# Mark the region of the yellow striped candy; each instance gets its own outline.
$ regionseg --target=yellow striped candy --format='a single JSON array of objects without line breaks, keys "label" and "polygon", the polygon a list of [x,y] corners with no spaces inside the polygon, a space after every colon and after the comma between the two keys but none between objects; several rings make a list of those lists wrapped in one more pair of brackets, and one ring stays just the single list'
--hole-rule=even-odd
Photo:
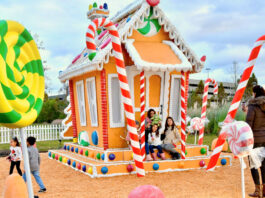
[{"label": "yellow striped candy", "polygon": [[0,20],[0,94],[0,124],[12,128],[19,128],[27,126],[31,124],[35,121],[41,110],[43,102],[45,84],[44,81],[44,73],[40,55],[37,46],[29,32],[20,24],[14,21]]}]

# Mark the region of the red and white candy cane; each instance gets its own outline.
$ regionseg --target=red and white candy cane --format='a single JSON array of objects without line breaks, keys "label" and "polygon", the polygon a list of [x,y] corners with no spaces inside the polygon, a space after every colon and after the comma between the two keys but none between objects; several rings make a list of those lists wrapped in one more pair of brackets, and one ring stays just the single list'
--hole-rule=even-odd
[{"label": "red and white candy cane", "polygon": [[[237,111],[238,109],[247,84],[251,74],[254,67],[254,65],[259,54],[260,50],[262,46],[265,42],[265,35],[263,35],[256,41],[249,57],[248,62],[245,69],[243,73],[232,102],[225,120],[226,121],[223,122],[228,123],[230,118],[234,119]],[[207,170],[213,170],[216,165],[218,160],[227,136],[227,132],[226,131],[222,129],[219,136],[217,141],[216,146],[212,154],[209,162],[207,168]]]},{"label": "red and white candy cane", "polygon": [[182,70],[181,75],[181,158],[184,159],[185,159],[185,151],[186,135],[186,106],[185,95],[186,97],[185,91],[186,93],[185,84],[185,74]]},{"label": "red and white candy cane", "polygon": [[141,141],[141,152],[144,160],[145,156],[145,81],[144,72],[143,70],[140,74],[140,100],[141,116],[141,123],[140,127]]},{"label": "red and white candy cane", "polygon": [[[206,79],[204,87],[203,100],[202,105],[201,118],[203,122],[205,125],[206,114],[208,94],[209,86],[209,85],[211,81],[214,85],[214,95],[218,94],[218,86],[217,82],[213,79],[207,78],[209,79]],[[203,126],[200,130],[199,135],[199,137],[198,144],[201,145],[203,144],[204,130],[204,124]]]},{"label": "red and white candy cane", "polygon": [[86,44],[88,49],[90,53],[89,57],[91,61],[96,55],[96,48],[95,39],[96,31],[99,27],[103,27],[108,30],[112,40],[113,53],[115,57],[116,67],[118,75],[122,98],[122,101],[124,105],[124,108],[127,121],[128,131],[129,131],[134,160],[135,161],[136,171],[138,176],[144,176],[145,172],[143,163],[143,159],[141,153],[138,135],[137,130],[135,124],[135,116],[131,98],[130,93],[124,62],[121,45],[120,38],[116,27],[109,19],[103,18],[99,18],[92,21],[88,28],[86,35]]}]

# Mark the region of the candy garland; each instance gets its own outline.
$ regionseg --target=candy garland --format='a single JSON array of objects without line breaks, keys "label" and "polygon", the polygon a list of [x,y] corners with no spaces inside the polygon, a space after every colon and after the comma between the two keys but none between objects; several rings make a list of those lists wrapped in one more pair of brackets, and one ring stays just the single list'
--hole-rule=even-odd
[{"label": "candy garland", "polygon": [[29,32],[20,24],[14,21],[10,21],[0,20],[0,86],[0,102],[1,106],[0,113],[0,124],[10,128],[21,128],[32,124],[36,119],[42,109],[45,83],[44,82],[44,73],[40,55],[37,46]]},{"label": "candy garland", "polygon": [[185,92],[185,74],[182,70],[181,75],[181,158],[184,159],[185,159],[185,149],[186,135],[186,131],[185,133],[186,127],[186,109]]},{"label": "candy garland", "polygon": [[122,97],[122,101],[124,105],[125,114],[126,116],[128,129],[130,136],[132,149],[134,154],[133,156],[135,161],[136,169],[138,176],[144,176],[145,172],[140,148],[139,139],[135,125],[135,118],[134,111],[131,99],[130,92],[124,62],[119,35],[116,27],[109,19],[105,18],[97,18],[89,25],[88,30],[86,34],[86,43],[87,47],[90,52],[89,56],[91,61],[96,56],[95,33],[98,28],[101,27],[108,29],[110,35],[112,40],[113,53],[115,57],[116,67],[120,84],[121,93]]},{"label": "candy garland", "polygon": [[[218,94],[218,83],[213,79],[207,78],[209,79],[206,79],[204,87],[203,100],[202,105],[201,118],[203,122],[205,125],[206,113],[208,97],[208,91],[210,82],[212,82],[214,85],[214,95]],[[204,125],[203,126],[200,130],[198,144],[201,145],[203,144],[204,129]]]},{"label": "candy garland", "polygon": [[141,118],[140,130],[141,136],[140,134],[141,142],[141,151],[143,159],[145,158],[145,81],[144,72],[143,70],[140,74],[140,98]]},{"label": "candy garland", "polygon": [[[243,73],[237,89],[231,105],[225,120],[225,123],[227,123],[229,119],[230,118],[234,119],[237,111],[238,109],[247,84],[253,69],[254,65],[259,54],[260,50],[262,46],[265,42],[265,35],[264,35],[258,39],[255,43],[248,60],[248,62],[245,69]],[[216,165],[218,160],[227,136],[227,132],[226,131],[222,129],[219,136],[217,141],[216,146],[211,156],[209,163],[207,167],[207,170],[213,170]]]}]

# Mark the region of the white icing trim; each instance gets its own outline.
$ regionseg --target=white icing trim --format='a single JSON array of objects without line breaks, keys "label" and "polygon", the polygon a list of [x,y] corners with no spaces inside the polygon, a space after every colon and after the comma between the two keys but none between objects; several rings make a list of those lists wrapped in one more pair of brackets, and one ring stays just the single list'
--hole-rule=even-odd
[{"label": "white icing trim", "polygon": [[173,65],[171,64],[166,64],[154,63],[148,62],[143,60],[140,55],[136,49],[133,44],[134,43],[134,39],[127,39],[127,41],[125,43],[125,47],[127,51],[137,67],[138,70],[155,71],[155,72],[160,71],[174,71],[172,70],[181,71],[190,71],[192,70],[192,66],[191,65],[188,61],[187,59],[182,53],[174,44],[173,42],[169,41],[163,41],[164,44],[169,45],[174,53],[181,61],[181,62],[182,63]]},{"label": "white icing trim", "polygon": [[65,119],[63,119],[62,124],[64,127],[64,129],[61,133],[60,131],[60,136],[64,139],[72,139],[73,137],[74,136],[70,137],[65,137],[64,134],[68,131],[71,126],[72,128],[72,121],[67,123],[66,125],[66,123],[69,119],[72,114],[71,107],[70,98],[68,94],[67,99],[68,103],[69,101],[69,105],[64,109],[64,113],[67,115]]}]

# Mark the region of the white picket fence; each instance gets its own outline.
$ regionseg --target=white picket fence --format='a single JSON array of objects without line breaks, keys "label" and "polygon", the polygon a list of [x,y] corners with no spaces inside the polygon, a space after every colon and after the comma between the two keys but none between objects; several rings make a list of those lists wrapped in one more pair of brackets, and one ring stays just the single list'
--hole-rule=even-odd
[{"label": "white picket fence", "polygon": [[[47,124],[43,125],[35,125],[29,126],[24,128],[24,132],[26,137],[32,136],[36,138],[38,142],[39,141],[56,140],[58,140],[60,139],[60,132],[62,132],[64,128],[64,126],[60,125]],[[4,127],[0,127],[0,144],[9,143],[11,138],[15,136],[20,140],[21,139],[20,136],[19,129],[11,129]]]}]

